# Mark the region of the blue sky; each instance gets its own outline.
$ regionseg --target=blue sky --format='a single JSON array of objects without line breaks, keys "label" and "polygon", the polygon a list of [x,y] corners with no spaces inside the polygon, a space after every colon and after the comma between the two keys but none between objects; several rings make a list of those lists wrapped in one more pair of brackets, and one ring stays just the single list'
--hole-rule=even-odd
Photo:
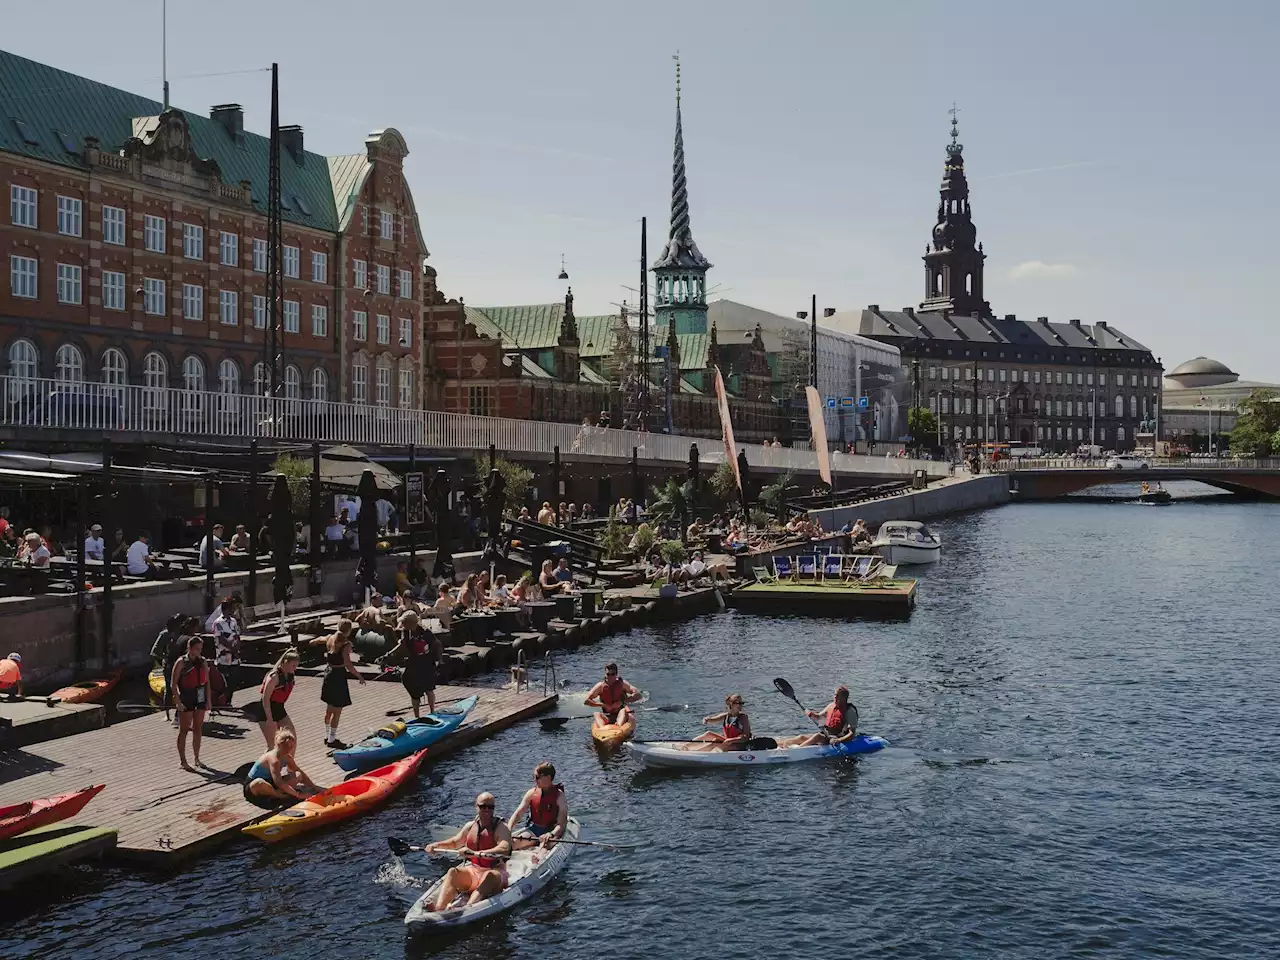
[{"label": "blue sky", "polygon": [[[281,64],[282,122],[303,124],[310,150],[357,153],[368,131],[395,125],[409,142],[408,174],[441,288],[476,305],[548,302],[564,296],[557,274],[564,253],[580,315],[610,311],[639,284],[639,218],[649,216],[651,256],[667,231],[674,112],[672,55],[678,48],[684,67],[684,118],[694,236],[715,267],[709,278],[719,295],[789,315],[818,295],[819,306],[899,308],[923,296],[922,254],[933,221],[952,101],[957,101],[975,219],[987,253],[987,295],[997,313],[1110,322],[1145,343],[1170,367],[1199,353],[1217,357],[1247,378],[1280,381],[1275,236],[1280,219],[1277,184],[1280,3],[1246,0],[1211,5],[1180,0],[899,2],[714,0],[539,2],[269,2],[169,0],[169,71],[174,105],[201,112],[216,102],[240,101],[253,130],[267,131],[269,83],[266,73],[206,75]],[[160,95],[160,0],[46,1],[5,17],[4,48],[131,90]]]}]

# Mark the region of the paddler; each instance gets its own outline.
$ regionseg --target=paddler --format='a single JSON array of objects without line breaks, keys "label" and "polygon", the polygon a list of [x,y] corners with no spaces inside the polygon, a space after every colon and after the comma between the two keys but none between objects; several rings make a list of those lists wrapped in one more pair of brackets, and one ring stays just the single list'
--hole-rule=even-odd
[{"label": "paddler", "polygon": [[451,839],[429,843],[424,849],[428,854],[443,850],[469,850],[467,862],[451,868],[446,874],[439,893],[431,909],[437,912],[449,909],[458,894],[470,893],[466,905],[470,906],[502,891],[507,885],[506,857],[512,850],[512,837],[506,823],[497,818],[495,797],[486,791],[476,798],[476,818],[467,824]]},{"label": "paddler", "polygon": [[[556,770],[552,763],[543,761],[534,770],[534,787],[527,791],[507,822],[508,829],[513,833],[513,850],[525,849],[538,845],[547,848],[563,836],[567,828],[568,808],[563,785],[555,783]],[[523,826],[517,831],[516,826],[520,818],[527,810],[528,816]]]},{"label": "paddler", "polygon": [[852,721],[854,710],[849,702],[849,689],[843,685],[836,687],[833,700],[821,713],[813,710],[806,710],[806,715],[816,721],[821,721],[821,729],[816,733],[778,740],[778,747],[797,747],[843,743],[852,739],[856,734]]},{"label": "paddler", "polygon": [[0,661],[0,695],[10,700],[17,700],[23,697],[23,688],[21,674],[22,656],[16,652],[11,652],[8,656]]},{"label": "paddler", "polygon": [[642,699],[642,694],[634,687],[619,676],[617,664],[612,661],[605,666],[605,679],[594,686],[589,692],[584,701],[585,705],[599,708],[600,712],[594,716],[594,727],[624,724],[627,715],[631,712],[627,704]]},{"label": "paddler", "polygon": [[733,693],[725,697],[726,710],[703,718],[703,724],[721,724],[722,728],[720,732],[708,731],[695,738],[698,743],[688,745],[684,749],[694,752],[707,752],[715,750],[733,751],[742,749],[752,736],[749,718],[743,710],[745,704],[741,694]]},{"label": "paddler", "polygon": [[251,767],[247,775],[243,792],[246,800],[258,806],[274,810],[281,801],[302,800],[321,790],[297,764],[295,758],[296,736],[292,731],[282,729],[275,734],[274,746],[258,758]]},{"label": "paddler", "polygon": [[196,767],[201,766],[200,755],[202,728],[207,708],[212,699],[209,664],[202,657],[203,640],[197,635],[188,638],[186,655],[175,663],[170,679],[170,689],[174,692],[175,706],[179,722],[177,745],[181,768],[189,771],[193,769],[186,759],[186,736],[191,732],[193,753]]},{"label": "paddler", "polygon": [[260,690],[260,699],[245,706],[244,711],[246,716],[258,724],[268,748],[273,746],[278,730],[284,729],[296,735],[296,730],[284,706],[293,690],[295,679],[295,672],[299,662],[299,652],[293,647],[287,649],[264,678]]}]

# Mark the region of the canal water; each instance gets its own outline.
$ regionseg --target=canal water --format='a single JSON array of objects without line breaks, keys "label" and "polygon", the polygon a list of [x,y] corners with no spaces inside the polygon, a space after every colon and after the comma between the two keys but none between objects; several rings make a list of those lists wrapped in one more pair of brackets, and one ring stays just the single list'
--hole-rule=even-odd
[{"label": "canal water", "polygon": [[[747,616],[730,613],[611,638],[559,660],[560,674],[581,692],[611,657],[649,697],[639,730],[644,738],[689,736],[730,690],[744,693],[756,732],[799,733],[807,727],[797,708],[772,691],[771,678],[784,675],[809,706],[820,707],[837,681],[849,684],[866,730],[887,737],[892,748],[857,762],[695,773],[646,773],[631,758],[599,759],[581,721],[549,734],[530,722],[432,767],[383,811],[278,850],[242,842],[167,877],[82,867],[4,906],[0,956],[45,958],[584,957],[720,960],[726,956],[957,957],[1160,956],[1208,958],[1280,956],[1280,775],[1276,747],[1276,628],[1280,621],[1280,506],[1200,501],[1165,507],[1099,503],[1016,505],[942,521],[944,560],[922,575],[919,609],[903,624]],[[542,758],[554,761],[588,837],[642,844],[634,853],[582,851],[559,883],[527,907],[461,937],[407,943],[401,923],[411,893],[374,879],[388,863],[387,836],[429,840],[432,825],[462,822],[478,789],[490,789],[509,812]],[[417,877],[435,877],[440,867],[411,857],[404,866]]]}]

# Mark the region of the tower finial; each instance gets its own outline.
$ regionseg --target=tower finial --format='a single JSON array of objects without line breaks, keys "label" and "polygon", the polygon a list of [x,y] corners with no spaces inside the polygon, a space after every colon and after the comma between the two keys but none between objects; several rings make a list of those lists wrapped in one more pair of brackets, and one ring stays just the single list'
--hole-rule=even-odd
[{"label": "tower finial", "polygon": [[948,112],[951,117],[951,134],[952,144],[956,144],[958,140],[958,130],[957,121],[958,109],[954,100],[953,105]]},{"label": "tower finial", "polygon": [[679,50],[671,56],[676,63],[676,98],[677,108],[679,111],[681,92],[681,68]]}]

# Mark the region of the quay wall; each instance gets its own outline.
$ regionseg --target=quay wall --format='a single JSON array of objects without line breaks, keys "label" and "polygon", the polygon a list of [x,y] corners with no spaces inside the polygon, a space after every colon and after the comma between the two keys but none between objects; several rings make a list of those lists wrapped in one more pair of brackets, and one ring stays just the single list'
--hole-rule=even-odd
[{"label": "quay wall", "polygon": [[838,530],[847,522],[862,518],[873,533],[880,524],[890,520],[922,520],[1007,503],[1011,499],[1009,477],[1003,474],[991,474],[935,484],[924,490],[906,492],[881,499],[847,506],[809,510],[809,518],[820,520],[825,530]]}]

